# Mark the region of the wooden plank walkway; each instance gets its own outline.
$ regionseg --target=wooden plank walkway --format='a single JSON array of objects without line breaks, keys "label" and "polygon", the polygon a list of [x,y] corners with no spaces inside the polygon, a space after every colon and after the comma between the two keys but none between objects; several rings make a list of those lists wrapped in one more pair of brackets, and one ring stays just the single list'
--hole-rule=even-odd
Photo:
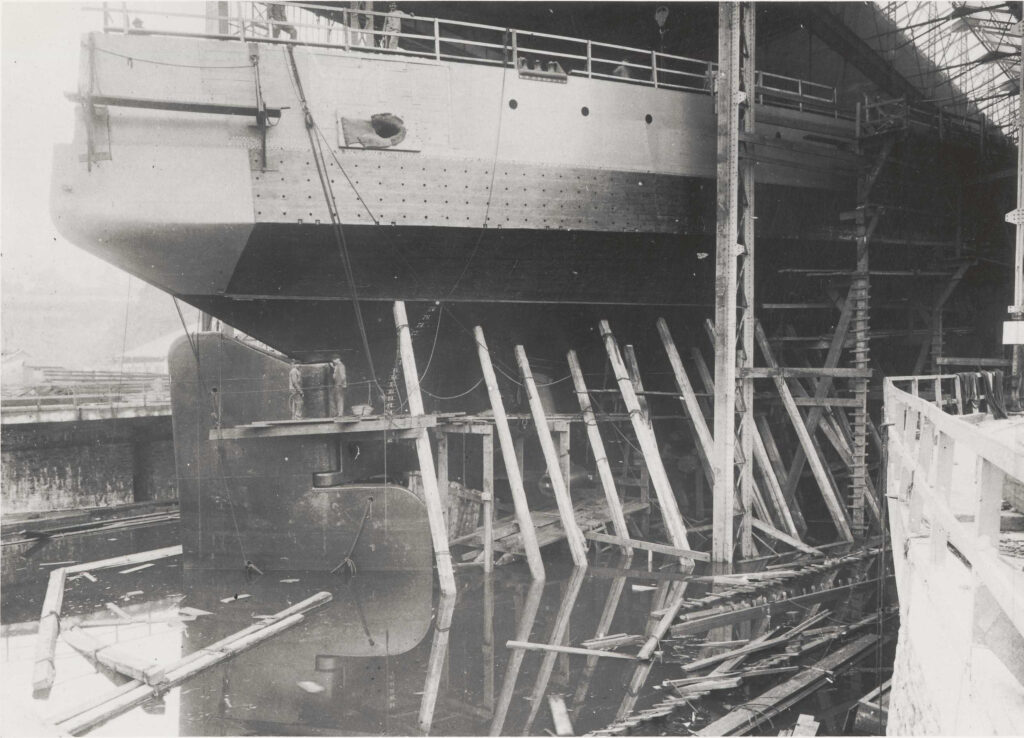
[{"label": "wooden plank walkway", "polygon": [[[530,512],[539,546],[543,547],[565,539],[566,535],[557,510],[539,510]],[[573,507],[575,518],[580,529],[584,532],[598,527],[612,521],[612,516],[604,499],[592,499],[576,503]],[[514,516],[508,516],[494,521],[494,548],[498,551],[524,555],[524,550],[521,537]],[[451,541],[451,545],[463,545],[473,547],[483,547],[483,528],[481,527],[471,533]],[[648,505],[637,500],[623,502],[623,513],[628,516],[647,509]]]}]

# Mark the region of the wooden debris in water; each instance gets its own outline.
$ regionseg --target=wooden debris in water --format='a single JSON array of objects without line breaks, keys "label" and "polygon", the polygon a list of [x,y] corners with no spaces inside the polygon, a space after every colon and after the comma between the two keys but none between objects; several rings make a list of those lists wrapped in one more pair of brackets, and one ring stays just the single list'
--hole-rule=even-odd
[{"label": "wooden debris in water", "polygon": [[603,650],[613,650],[624,646],[633,645],[639,645],[644,642],[644,637],[640,635],[615,634],[587,640],[580,643],[581,646],[588,649]]},{"label": "wooden debris in water", "polygon": [[139,564],[141,565],[128,568],[120,571],[119,574],[127,574],[132,573],[146,569],[155,565],[152,563]]},{"label": "wooden debris in water", "polygon": [[317,682],[309,681],[297,681],[297,686],[304,691],[311,694],[316,694],[324,692],[326,688]]},{"label": "wooden debris in water", "polygon": [[233,595],[226,597],[220,599],[220,602],[225,604],[233,602],[251,597],[251,595],[247,593],[238,593]]},{"label": "wooden debris in water", "polygon": [[548,701],[555,727],[555,734],[558,736],[573,736],[575,733],[563,696],[559,694],[552,694],[548,696]]},{"label": "wooden debris in water", "polygon": [[135,680],[53,719],[59,728],[73,735],[81,735],[144,702],[159,691],[164,691],[219,663],[224,661],[301,622],[304,618],[304,613],[331,601],[332,595],[327,592],[321,592],[276,614],[272,620],[255,624],[206,647],[200,649],[165,668],[166,678],[155,687]]},{"label": "wooden debris in water", "polygon": [[130,623],[134,622],[134,618],[113,602],[107,602],[105,607],[123,620]]}]

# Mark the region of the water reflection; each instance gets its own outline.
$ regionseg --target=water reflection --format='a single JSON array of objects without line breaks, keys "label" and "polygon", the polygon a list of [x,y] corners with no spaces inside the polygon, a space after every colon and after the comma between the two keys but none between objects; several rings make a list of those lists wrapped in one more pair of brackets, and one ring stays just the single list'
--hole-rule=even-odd
[{"label": "water reflection", "polygon": [[[347,734],[538,735],[554,728],[548,697],[563,695],[577,734],[602,728],[658,697],[654,687],[679,674],[677,662],[699,657],[702,638],[664,636],[661,627],[685,596],[690,606],[709,592],[709,582],[672,571],[633,569],[633,557],[596,553],[588,570],[574,569],[567,557],[547,556],[548,581],[534,582],[524,564],[501,567],[489,575],[475,568],[460,570],[456,598],[441,598],[431,570],[368,572],[345,576],[309,571],[278,572],[246,579],[244,571],[183,571],[180,561],[125,576],[110,570],[94,581],[69,581],[64,615],[87,625],[90,634],[107,642],[133,643],[139,654],[155,654],[167,665],[320,591],[330,591],[334,600],[293,627],[227,662],[193,677],[145,713],[140,708],[98,729],[96,734],[240,735],[343,735]],[[82,700],[109,692],[119,679],[98,669],[62,642],[58,650],[57,683],[49,703],[30,703],[40,714],[51,715]],[[4,622],[26,622],[5,630],[6,668],[24,661],[29,670],[5,669],[0,681],[9,694],[21,695],[30,681],[33,638],[24,606],[3,598]],[[644,645],[667,658],[633,663],[603,657],[507,648],[508,640],[546,646],[571,645],[616,633],[643,635],[646,640],[623,650],[633,654]],[[723,634],[707,633],[708,641],[757,636],[766,625],[763,619]],[[107,605],[113,601],[137,623],[120,623]]]}]

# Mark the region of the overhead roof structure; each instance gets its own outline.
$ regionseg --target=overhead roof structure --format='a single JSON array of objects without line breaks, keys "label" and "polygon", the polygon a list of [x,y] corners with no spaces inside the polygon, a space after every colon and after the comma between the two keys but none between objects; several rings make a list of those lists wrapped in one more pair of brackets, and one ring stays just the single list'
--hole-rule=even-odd
[{"label": "overhead roof structure", "polygon": [[975,0],[971,2],[923,2],[919,0],[895,2],[876,1],[877,5],[896,28],[882,29],[865,39],[885,57],[893,58],[907,45],[914,45],[935,67],[925,66],[905,76],[925,94],[924,100],[960,114],[984,114],[988,120],[1012,135],[1020,83],[1020,33],[1016,26],[1021,18],[1021,3],[992,0]]}]

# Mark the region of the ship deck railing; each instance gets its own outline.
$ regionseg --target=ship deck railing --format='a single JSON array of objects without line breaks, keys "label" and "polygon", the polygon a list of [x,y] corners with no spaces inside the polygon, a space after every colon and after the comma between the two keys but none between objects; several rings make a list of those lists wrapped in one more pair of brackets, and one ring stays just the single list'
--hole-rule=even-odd
[{"label": "ship deck railing", "polygon": [[[222,14],[170,12],[146,4],[106,3],[89,9],[103,13],[103,31],[131,35],[167,35],[332,48],[361,53],[389,54],[502,66],[515,70],[522,76],[562,83],[570,76],[711,95],[714,91],[717,63],[658,51],[572,37],[484,24],[402,14],[398,31],[384,30],[388,12],[349,9],[313,3],[267,3],[229,2],[216,5],[227,10]],[[839,109],[836,88],[796,77],[756,71],[756,100],[761,104],[853,120],[854,112]],[[286,20],[273,19],[267,9],[274,4],[285,9]],[[371,21],[366,29],[358,26],[360,17]]]},{"label": "ship deck railing", "polygon": [[[951,611],[966,612],[966,622],[958,631],[964,642],[948,644],[952,652],[982,646],[1000,659],[1018,681],[1024,684],[1024,668],[1015,652],[1024,635],[1024,573],[1021,560],[1000,548],[1003,496],[1012,501],[1024,499],[1024,450],[1014,442],[1012,428],[1001,424],[1019,424],[1024,418],[1012,416],[998,421],[987,414],[969,413],[961,416],[963,401],[956,401],[955,385],[960,381],[955,374],[888,378],[883,382],[886,437],[885,490],[897,580],[927,579],[937,590],[950,586],[953,600],[945,600]],[[916,395],[915,391],[928,387],[937,395],[930,399]],[[914,594],[901,583],[901,599]],[[908,572],[925,566],[928,570],[913,576]],[[909,382],[911,392],[896,387]],[[953,401],[947,402],[951,388]]]}]

